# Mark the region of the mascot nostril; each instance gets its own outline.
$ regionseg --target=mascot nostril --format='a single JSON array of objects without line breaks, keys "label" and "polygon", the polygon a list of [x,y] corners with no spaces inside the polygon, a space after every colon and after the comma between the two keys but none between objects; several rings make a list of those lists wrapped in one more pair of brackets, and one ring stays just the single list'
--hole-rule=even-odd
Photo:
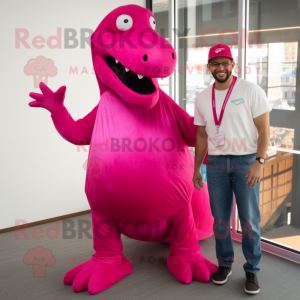
[{"label": "mascot nostril", "polygon": [[[155,37],[154,16],[150,10],[134,5],[126,5],[116,9],[105,17],[91,37],[93,65],[100,89],[101,99],[93,110],[83,118],[75,122],[64,105],[66,87],[64,86],[53,92],[41,81],[40,88],[43,94],[30,93],[31,97],[37,100],[29,104],[34,107],[42,107],[50,111],[52,119],[57,130],[63,138],[76,145],[91,145],[87,162],[102,162],[95,175],[95,168],[86,167],[85,192],[90,205],[93,228],[93,244],[95,252],[90,259],[67,272],[64,278],[65,285],[73,285],[73,290],[77,292],[88,290],[93,295],[108,288],[132,272],[132,263],[123,255],[122,234],[135,240],[170,243],[170,254],[167,259],[167,266],[176,279],[183,283],[190,283],[193,279],[207,283],[218,268],[202,255],[198,241],[213,235],[213,221],[206,182],[200,192],[193,184],[194,157],[189,148],[195,146],[197,128],[194,124],[194,119],[185,111],[159,87],[157,78],[168,76],[162,72],[168,68],[170,75],[174,70],[176,65],[174,49],[171,59],[167,50],[160,47],[161,43],[146,51],[151,59],[144,53],[146,49],[138,43],[139,32],[152,30]],[[103,36],[103,48],[97,39],[103,29],[110,29],[108,36],[116,42],[109,49],[105,47],[110,41]],[[128,47],[120,44],[126,34],[126,30],[132,30],[131,38],[136,47]],[[141,58],[148,63],[142,63]],[[168,43],[165,39],[164,46]]]}]

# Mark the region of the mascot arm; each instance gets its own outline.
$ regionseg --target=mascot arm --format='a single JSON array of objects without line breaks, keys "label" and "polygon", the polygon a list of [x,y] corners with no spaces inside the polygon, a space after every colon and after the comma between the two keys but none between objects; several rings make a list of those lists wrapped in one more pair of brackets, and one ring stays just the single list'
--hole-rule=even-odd
[{"label": "mascot arm", "polygon": [[197,131],[197,127],[194,123],[194,117],[192,117],[183,109],[172,99],[168,97],[171,102],[172,108],[178,125],[184,139],[186,143],[189,147],[195,147],[196,137]]},{"label": "mascot arm", "polygon": [[98,104],[92,111],[83,118],[76,121],[74,121],[72,117],[69,113],[65,107],[55,113],[51,114],[52,119],[56,129],[62,137],[71,143],[77,145],[89,145],[91,140],[92,134],[97,112]]},{"label": "mascot arm", "polygon": [[[197,131],[197,127],[194,123],[194,117],[191,116],[175,102],[175,101],[165,94],[163,95],[167,97],[168,101],[172,106],[173,111],[179,128],[184,139],[186,143],[189,147],[195,147],[196,137]],[[203,164],[206,165],[208,153],[207,155],[207,152],[203,161]]]},{"label": "mascot arm", "polygon": [[60,87],[55,93],[46,85],[41,81],[39,85],[42,94],[36,93],[30,93],[29,96],[35,100],[29,103],[29,107],[36,107],[43,108],[49,111],[51,115],[53,122],[57,130],[63,138],[73,144],[78,145],[89,145],[91,140],[93,128],[95,122],[98,105],[87,115],[82,119],[80,119],[75,122],[65,107],[64,102],[66,90],[65,86]]},{"label": "mascot arm", "polygon": [[184,139],[189,147],[195,147],[197,128],[197,127],[194,123],[194,117],[192,117],[174,101],[173,100],[174,112],[175,116],[179,127]]}]

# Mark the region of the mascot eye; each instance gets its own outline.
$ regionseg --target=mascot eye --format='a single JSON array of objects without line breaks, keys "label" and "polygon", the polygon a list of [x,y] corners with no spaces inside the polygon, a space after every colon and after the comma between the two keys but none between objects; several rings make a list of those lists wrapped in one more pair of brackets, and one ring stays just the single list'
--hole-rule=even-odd
[{"label": "mascot eye", "polygon": [[129,15],[127,15],[123,14],[125,15],[121,15],[117,18],[116,23],[116,25],[118,29],[123,31],[127,30],[131,28],[133,24],[133,20],[132,19]]},{"label": "mascot eye", "polygon": [[156,28],[156,22],[154,18],[152,17],[154,16],[150,16],[149,21],[152,28],[154,31]]}]

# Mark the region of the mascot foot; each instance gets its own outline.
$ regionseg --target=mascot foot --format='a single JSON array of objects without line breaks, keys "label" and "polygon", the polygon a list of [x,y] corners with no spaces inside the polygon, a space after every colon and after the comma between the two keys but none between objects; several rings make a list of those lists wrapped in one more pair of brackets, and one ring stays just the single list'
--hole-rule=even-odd
[{"label": "mascot foot", "polygon": [[80,292],[86,290],[88,290],[90,294],[95,294],[100,292],[106,289],[114,284],[120,280],[124,277],[132,272],[132,267],[131,263],[128,259],[123,256],[117,256],[119,257],[107,258],[104,257],[100,258],[94,258],[94,257],[90,260],[79,265],[67,272],[64,278],[64,284],[69,285],[73,285],[73,290],[76,292]]},{"label": "mascot foot", "polygon": [[186,284],[192,282],[193,276],[197,281],[204,282],[208,282],[211,276],[217,272],[217,266],[211,262],[207,259],[199,252],[195,254],[190,254],[176,255],[170,254],[167,259],[167,265],[171,272],[177,280],[181,282]]}]

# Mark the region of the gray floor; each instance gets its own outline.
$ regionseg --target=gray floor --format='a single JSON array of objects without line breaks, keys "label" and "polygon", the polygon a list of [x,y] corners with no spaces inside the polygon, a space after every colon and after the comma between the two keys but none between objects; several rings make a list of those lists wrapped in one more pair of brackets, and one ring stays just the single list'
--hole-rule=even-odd
[{"label": "gray floor", "polygon": [[[195,281],[187,285],[179,283],[172,275],[165,264],[165,260],[169,253],[167,244],[136,241],[123,236],[124,250],[124,255],[132,260],[133,268],[133,273],[123,279],[102,293],[91,296],[88,292],[75,293],[70,286],[63,285],[63,277],[68,270],[79,263],[80,258],[88,260],[93,253],[92,239],[85,237],[81,240],[78,236],[78,220],[85,220],[89,225],[91,221],[90,214],[73,218],[76,237],[71,239],[62,238],[62,222],[60,222],[60,234],[59,239],[50,239],[45,236],[41,239],[34,239],[31,234],[32,228],[27,229],[29,240],[21,236],[17,239],[14,232],[0,234],[0,259],[1,263],[0,276],[0,299],[6,300],[11,299],[131,299],[225,299],[248,299],[253,296],[257,299],[283,299],[287,300],[300,299],[300,266],[296,264],[264,252],[260,266],[259,280],[261,287],[261,292],[255,296],[245,294],[243,289],[245,280],[242,265],[244,261],[240,243],[234,242],[236,261],[233,266],[233,273],[228,282],[222,286],[215,285],[211,282],[207,283],[202,283]],[[22,261],[28,250],[35,248],[41,246],[52,251],[56,261],[53,266],[48,266],[44,277],[34,277],[33,265],[27,265]],[[201,242],[202,252],[206,257],[215,257],[214,238],[213,237]],[[55,223],[50,223],[40,226],[45,230]],[[68,257],[75,257],[75,264],[68,262]]]}]

